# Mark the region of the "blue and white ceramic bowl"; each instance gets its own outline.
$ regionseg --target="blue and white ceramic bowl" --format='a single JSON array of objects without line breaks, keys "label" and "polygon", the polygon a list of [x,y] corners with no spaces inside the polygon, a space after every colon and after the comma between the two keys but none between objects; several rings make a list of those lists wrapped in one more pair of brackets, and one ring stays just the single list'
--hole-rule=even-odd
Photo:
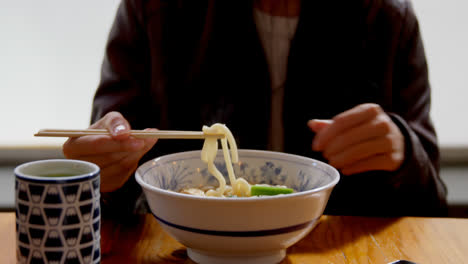
[{"label": "blue and white ceramic bowl", "polygon": [[[58,159],[60,160],[44,160],[31,162],[20,165],[15,170],[15,191],[17,248],[17,263],[100,263],[100,170],[98,166],[92,163],[76,160]],[[56,176],[70,174],[75,176]],[[53,177],[43,176],[53,174]]]},{"label": "blue and white ceramic bowl", "polygon": [[[243,177],[252,184],[262,183],[286,185],[296,190],[293,194],[262,197],[238,198],[230,198],[198,197],[176,192],[185,187],[198,187],[202,185],[218,186],[217,180],[208,173],[206,164],[200,160],[200,151],[183,152],[160,157],[147,162],[139,167],[136,173],[136,180],[142,187],[152,212],[155,217],[165,230],[177,240],[187,247],[189,257],[199,263],[272,263],[279,262],[285,257],[286,249],[304,237],[313,229],[324,210],[332,190],[339,180],[339,173],[333,167],[316,160],[300,156],[277,152],[250,150],[239,150],[239,163],[233,166],[237,177]],[[220,150],[216,160],[216,166],[227,177],[224,159]]]}]

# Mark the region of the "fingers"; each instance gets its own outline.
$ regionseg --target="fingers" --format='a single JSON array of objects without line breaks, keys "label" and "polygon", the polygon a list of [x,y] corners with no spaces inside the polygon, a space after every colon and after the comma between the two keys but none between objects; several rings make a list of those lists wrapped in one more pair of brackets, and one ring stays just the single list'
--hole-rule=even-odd
[{"label": "fingers", "polygon": [[127,120],[123,117],[121,113],[117,112],[109,112],[103,117],[95,123],[90,126],[90,128],[102,128],[107,129],[114,139],[121,139],[128,138],[130,131],[130,125]]},{"label": "fingers", "polygon": [[113,152],[109,153],[96,155],[85,156],[81,156],[80,159],[86,161],[96,164],[98,164],[102,171],[102,169],[111,165],[112,164],[117,162],[121,160],[125,157],[131,154],[133,152]]},{"label": "fingers", "polygon": [[119,160],[116,154],[114,162],[107,163],[108,165],[102,167],[101,172],[101,191],[106,192],[110,192],[120,188],[128,179],[137,168],[139,162],[143,155],[149,151],[153,147],[157,140],[155,139],[145,139],[145,143],[144,148],[139,151],[131,152],[126,155],[121,155]]},{"label": "fingers", "polygon": [[307,124],[308,124],[309,128],[314,132],[317,133],[327,127],[330,126],[333,121],[331,120],[326,120],[312,119],[314,120],[309,120]]},{"label": "fingers", "polygon": [[354,145],[344,149],[340,152],[330,156],[324,156],[329,160],[329,164],[333,166],[338,169],[341,169],[352,164],[364,159],[381,154],[388,153],[392,153],[392,141],[390,138],[383,137],[379,138],[376,138],[372,140],[366,141],[362,143]]},{"label": "fingers", "polygon": [[361,124],[357,126],[344,131],[338,135],[326,145],[323,151],[325,157],[331,156],[339,152],[348,147],[368,140],[372,140],[379,137],[383,137],[391,132],[391,123],[387,115],[383,115],[371,121],[366,123]]},{"label": "fingers", "polygon": [[[155,144],[158,139],[148,139],[137,139],[142,144],[137,148],[129,147],[131,148],[122,147],[119,149],[126,149],[129,151],[119,151],[103,153],[102,152],[97,154],[91,155],[71,156],[72,158],[93,162],[99,166],[101,170],[101,192],[108,192],[113,191],[121,187],[128,179],[136,169],[142,156],[150,150]],[[127,141],[136,140],[131,138],[119,141],[115,140],[110,144],[119,143],[125,145]],[[84,151],[87,155],[90,152]]]},{"label": "fingers", "polygon": [[137,151],[143,148],[146,142],[142,139],[138,139],[130,137],[125,139],[116,140],[109,136],[100,136],[85,136],[76,138],[72,138],[66,141],[63,147],[63,152],[67,158],[77,158],[85,156],[100,155],[108,153],[123,152],[130,152]]},{"label": "fingers", "polygon": [[334,139],[337,135],[341,134],[345,130],[354,127],[371,119],[372,119],[380,113],[382,112],[381,108],[375,104],[363,104],[342,113],[334,117],[331,125],[323,129],[317,133],[313,143],[313,149],[316,151],[322,151],[330,141]]},{"label": "fingers", "polygon": [[141,157],[139,154],[133,153],[126,156],[120,160],[109,165],[109,166],[101,168],[101,192],[111,192],[116,190],[123,186],[128,179],[131,175],[136,169],[138,165],[138,162]]},{"label": "fingers", "polygon": [[140,159],[154,144],[156,140],[150,141],[140,139],[130,138],[119,140],[112,139],[110,136],[87,136],[74,139],[70,139],[64,144],[63,149],[64,153],[67,158],[79,159],[95,163],[101,168],[101,191],[106,192],[113,191],[119,188],[126,182],[137,165]]},{"label": "fingers", "polygon": [[316,133],[312,147],[314,151],[321,151],[324,157],[328,160],[331,165],[345,173],[350,174],[372,170],[396,170],[403,163],[405,147],[404,144],[405,139],[397,126],[385,112],[378,105],[372,104],[363,104],[342,113],[333,118],[331,122],[325,123],[319,120],[313,120],[308,123],[309,127]]},{"label": "fingers", "polygon": [[71,158],[79,158],[84,156],[99,155],[114,152],[126,152],[137,151],[144,147],[144,141],[139,139],[134,139],[129,137],[130,130],[130,126],[127,120],[118,112],[110,112],[89,127],[91,128],[103,128],[108,130],[111,134],[111,136],[88,136],[76,138],[71,138],[64,143],[63,147],[63,151],[66,157]]},{"label": "fingers", "polygon": [[345,175],[350,175],[369,171],[380,170],[393,171],[399,168],[401,160],[404,160],[400,153],[395,152],[390,154],[382,154],[370,157],[370,158],[362,160],[358,162],[345,167],[340,170]]},{"label": "fingers", "polygon": [[[84,160],[92,162],[99,166],[101,170],[101,191],[104,192],[114,191],[122,186],[136,169],[141,158],[146,153],[155,145],[158,139],[152,138],[138,139],[130,136],[130,126],[127,120],[119,112],[111,112],[89,127],[91,128],[105,128],[113,135],[86,136],[68,139],[63,146],[63,153],[68,158]],[[148,130],[157,130],[155,129],[145,129]]]}]

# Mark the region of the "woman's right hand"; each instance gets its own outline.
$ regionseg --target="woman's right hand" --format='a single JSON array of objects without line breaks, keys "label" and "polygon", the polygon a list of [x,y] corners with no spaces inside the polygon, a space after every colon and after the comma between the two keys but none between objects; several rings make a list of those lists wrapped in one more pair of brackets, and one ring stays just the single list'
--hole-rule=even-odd
[{"label": "woman's right hand", "polygon": [[108,130],[112,136],[103,135],[76,137],[78,138],[70,138],[63,144],[63,150],[65,157],[72,159],[76,159],[88,161],[94,163],[100,167],[101,171],[101,192],[110,192],[118,189],[122,187],[136,169],[139,161],[145,153],[149,151],[155,144],[158,139],[152,138],[138,139],[130,136],[130,125],[126,119],[118,112],[110,112],[88,128],[103,128]]}]

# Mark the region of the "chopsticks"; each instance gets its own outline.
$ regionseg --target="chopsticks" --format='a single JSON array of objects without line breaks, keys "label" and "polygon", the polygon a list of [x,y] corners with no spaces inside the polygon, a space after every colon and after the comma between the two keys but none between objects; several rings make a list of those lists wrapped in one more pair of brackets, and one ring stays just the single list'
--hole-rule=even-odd
[{"label": "chopsticks", "polygon": [[[201,131],[182,131],[164,130],[152,131],[134,130],[130,130],[130,135],[131,135],[137,138],[144,138],[153,137],[161,139],[204,139],[207,137],[225,138],[224,134],[208,134]],[[86,129],[82,130],[76,129],[41,129],[33,136],[42,137],[78,137],[90,135],[111,135],[106,129]]]}]

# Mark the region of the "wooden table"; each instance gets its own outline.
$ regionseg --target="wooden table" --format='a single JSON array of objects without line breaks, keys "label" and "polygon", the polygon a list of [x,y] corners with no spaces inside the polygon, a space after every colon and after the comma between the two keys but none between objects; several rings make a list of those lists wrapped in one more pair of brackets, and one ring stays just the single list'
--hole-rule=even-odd
[{"label": "wooden table", "polygon": [[[289,249],[286,258],[280,263],[387,263],[401,259],[410,260],[419,263],[468,263],[468,219],[442,218],[421,218],[413,217],[391,218],[376,218],[333,216],[323,216],[315,229],[307,236]],[[112,223],[104,221],[102,225],[102,248],[104,252],[101,263],[193,263],[187,256],[185,247],[177,242],[164,232],[159,225],[151,215],[144,215],[139,220],[138,225],[131,227],[119,227]],[[15,263],[15,218],[14,213],[0,213],[0,263]]]}]

